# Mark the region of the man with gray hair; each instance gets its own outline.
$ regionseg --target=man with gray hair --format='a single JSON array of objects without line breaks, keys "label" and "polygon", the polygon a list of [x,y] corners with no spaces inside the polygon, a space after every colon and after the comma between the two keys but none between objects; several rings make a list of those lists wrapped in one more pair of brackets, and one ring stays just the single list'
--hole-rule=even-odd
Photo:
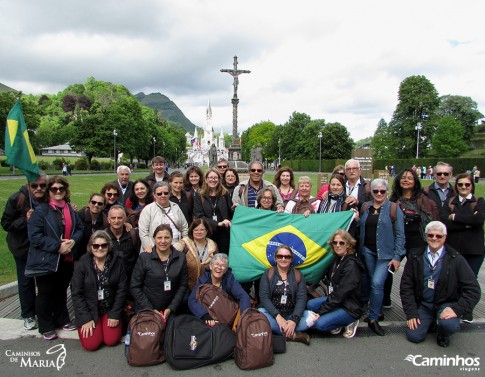
[{"label": "man with gray hair", "polygon": [[451,165],[447,163],[441,161],[437,163],[437,164],[434,170],[436,181],[427,187],[424,188],[424,192],[428,195],[429,198],[435,202],[437,206],[440,213],[440,221],[446,222],[448,216],[447,212],[447,205],[448,201],[454,194],[453,188],[449,182],[453,175],[453,169]]},{"label": "man with gray hair", "polygon": [[120,189],[123,196],[118,199],[124,206],[127,199],[131,196],[133,189],[133,182],[130,181],[131,171],[129,167],[124,165],[120,165],[117,169],[117,174],[118,180],[113,181]]},{"label": "man with gray hair", "polygon": [[275,185],[270,182],[263,179],[264,171],[262,163],[254,160],[249,166],[249,179],[242,182],[237,186],[236,186],[232,197],[233,207],[240,205],[248,207],[256,208],[257,204],[257,196],[260,191],[267,188],[271,190],[275,195],[277,199],[275,205],[277,209],[276,212],[283,212],[284,208],[282,199]]},{"label": "man with gray hair", "polygon": [[427,224],[425,231],[427,246],[410,254],[401,279],[400,292],[403,309],[407,320],[406,338],[410,341],[416,343],[422,342],[433,323],[437,323],[437,344],[442,347],[447,347],[449,343],[449,337],[460,329],[460,318],[472,313],[473,309],[480,299],[481,291],[475,275],[464,258],[450,246],[445,244],[447,232],[446,226],[442,222],[434,221]]},{"label": "man with gray hair", "polygon": [[347,179],[346,184],[346,193],[347,197],[345,201],[349,205],[354,205],[360,208],[363,203],[367,201],[371,200],[370,186],[370,182],[361,177],[361,173],[360,162],[354,159],[349,159],[345,164],[345,175]]}]

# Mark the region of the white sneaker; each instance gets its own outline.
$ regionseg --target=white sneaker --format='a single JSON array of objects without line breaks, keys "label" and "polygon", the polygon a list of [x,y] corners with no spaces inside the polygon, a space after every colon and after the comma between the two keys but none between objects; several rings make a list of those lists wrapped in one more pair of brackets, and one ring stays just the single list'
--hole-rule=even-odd
[{"label": "white sneaker", "polygon": [[35,317],[31,317],[24,319],[24,324],[23,326],[25,330],[33,330],[37,328],[38,326],[37,321]]},{"label": "white sneaker", "polygon": [[358,320],[354,322],[346,326],[345,325],[345,330],[343,334],[344,337],[347,338],[351,338],[355,336],[359,324],[359,320]]},{"label": "white sneaker", "polygon": [[332,330],[330,330],[330,334],[335,335],[341,334],[340,333],[342,329],[342,327],[337,327],[339,328],[336,328]]}]

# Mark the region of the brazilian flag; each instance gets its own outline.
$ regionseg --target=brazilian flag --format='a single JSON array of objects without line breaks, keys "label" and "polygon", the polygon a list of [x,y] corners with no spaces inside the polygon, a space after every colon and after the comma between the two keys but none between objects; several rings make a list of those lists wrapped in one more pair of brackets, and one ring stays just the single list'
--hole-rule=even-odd
[{"label": "brazilian flag", "polygon": [[20,100],[17,101],[7,116],[7,122],[5,136],[5,152],[7,164],[14,165],[18,167],[25,175],[29,182],[33,182],[39,178],[39,169],[35,154],[30,142],[26,124],[24,119]]},{"label": "brazilian flag", "polygon": [[332,263],[333,257],[327,241],[337,229],[348,229],[354,215],[354,211],[348,211],[325,214],[313,214],[306,218],[302,215],[282,213],[278,213],[241,206],[237,206],[232,222],[230,242],[229,264],[237,280],[241,282],[248,282],[259,278],[266,269],[275,265],[274,254],[277,248],[283,244],[291,247],[294,254],[293,265],[300,269],[308,283],[317,283]]}]

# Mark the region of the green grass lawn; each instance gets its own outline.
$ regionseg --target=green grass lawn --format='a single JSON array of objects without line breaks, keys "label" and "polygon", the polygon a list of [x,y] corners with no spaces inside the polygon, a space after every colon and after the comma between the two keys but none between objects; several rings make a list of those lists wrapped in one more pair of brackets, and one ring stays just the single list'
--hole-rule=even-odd
[{"label": "green grass lawn", "polygon": [[[111,174],[96,174],[84,176],[77,176],[75,175],[68,177],[70,183],[71,197],[72,202],[76,204],[81,208],[87,203],[92,192],[99,192],[104,184],[116,178],[112,172]],[[15,265],[13,258],[6,244],[6,233],[0,226],[0,284],[4,284],[16,280]],[[0,181],[0,217],[3,212],[8,198],[24,184],[24,177],[18,179],[4,180]],[[297,174],[295,178],[296,183],[300,175],[307,175],[311,177],[313,184],[312,194],[315,196],[317,192],[317,173],[305,173],[303,174]],[[476,196],[485,196],[485,185],[479,183],[476,190]],[[146,176],[147,172],[134,172],[133,180]],[[265,174],[265,180],[273,181],[274,174]],[[422,185],[429,185],[432,181],[423,180]]]}]

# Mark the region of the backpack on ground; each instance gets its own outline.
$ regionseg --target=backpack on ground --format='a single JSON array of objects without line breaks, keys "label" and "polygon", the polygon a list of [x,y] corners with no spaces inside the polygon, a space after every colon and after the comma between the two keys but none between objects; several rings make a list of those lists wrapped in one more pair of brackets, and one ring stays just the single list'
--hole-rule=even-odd
[{"label": "backpack on ground", "polygon": [[240,369],[249,370],[265,367],[273,364],[274,360],[272,341],[272,332],[270,324],[265,315],[256,309],[249,308],[241,315],[237,329],[236,335],[237,337],[234,355],[236,364]]},{"label": "backpack on ground", "polygon": [[164,348],[164,353],[166,360],[173,368],[181,370],[197,368],[206,365],[218,363],[232,356],[236,342],[236,334],[226,325],[218,324],[213,327],[206,325],[204,321],[192,315],[179,315],[170,323],[167,330]]},{"label": "backpack on ground", "polygon": [[239,310],[239,305],[229,297],[229,296],[223,289],[210,284],[202,284],[197,288],[196,297],[197,301],[202,304],[212,318],[222,324],[232,326]]},{"label": "backpack on ground", "polygon": [[137,366],[153,365],[163,363],[165,360],[163,349],[165,333],[165,323],[164,318],[161,314],[149,309],[144,309],[132,317],[128,326],[128,331],[125,340],[125,354],[130,365]]}]

